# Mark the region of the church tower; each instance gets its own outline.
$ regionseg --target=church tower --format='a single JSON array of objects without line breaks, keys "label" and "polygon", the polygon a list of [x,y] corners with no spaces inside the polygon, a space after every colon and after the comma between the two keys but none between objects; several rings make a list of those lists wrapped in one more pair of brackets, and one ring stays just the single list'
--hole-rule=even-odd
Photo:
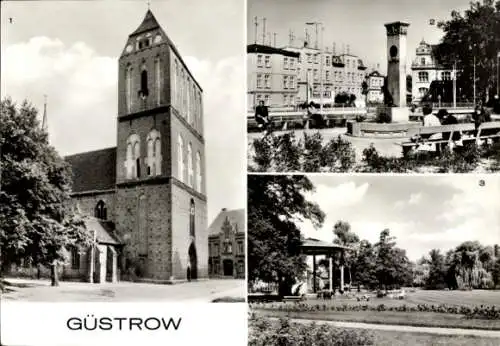
[{"label": "church tower", "polygon": [[164,282],[199,278],[208,276],[208,237],[206,209],[205,162],[205,148],[203,134],[203,118],[202,89],[187,67],[177,49],[158,23],[152,12],[148,10],[143,21],[135,31],[129,35],[119,61],[116,173],[116,200],[115,211],[116,229],[125,242],[121,264],[122,274],[140,280]]}]

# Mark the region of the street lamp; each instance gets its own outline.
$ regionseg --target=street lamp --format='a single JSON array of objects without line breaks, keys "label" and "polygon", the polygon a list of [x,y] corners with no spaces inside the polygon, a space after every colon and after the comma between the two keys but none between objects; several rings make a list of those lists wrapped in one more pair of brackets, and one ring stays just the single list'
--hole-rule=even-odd
[{"label": "street lamp", "polygon": [[322,23],[320,22],[307,22],[306,25],[311,25],[315,26],[316,30],[316,47],[317,49],[318,35],[318,28],[321,27],[321,34],[320,55],[320,113],[322,116],[323,110],[323,32],[324,28]]}]

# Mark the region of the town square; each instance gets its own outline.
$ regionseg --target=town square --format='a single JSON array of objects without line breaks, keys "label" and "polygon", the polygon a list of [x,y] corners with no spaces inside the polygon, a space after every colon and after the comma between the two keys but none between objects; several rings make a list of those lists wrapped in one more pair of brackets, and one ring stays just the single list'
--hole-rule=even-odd
[{"label": "town square", "polygon": [[313,5],[305,1],[296,1],[292,4],[282,1],[270,3],[260,0],[249,0],[247,17],[247,83],[248,163],[250,172],[351,172],[454,173],[498,171],[500,127],[500,96],[499,75],[500,51],[498,19],[498,2],[445,1],[435,5],[430,1],[388,1],[366,4],[362,1],[317,2]]}]

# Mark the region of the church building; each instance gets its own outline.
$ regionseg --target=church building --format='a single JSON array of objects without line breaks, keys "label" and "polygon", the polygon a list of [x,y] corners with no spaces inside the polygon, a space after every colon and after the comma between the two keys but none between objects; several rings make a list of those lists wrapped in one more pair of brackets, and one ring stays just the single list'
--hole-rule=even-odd
[{"label": "church building", "polygon": [[205,147],[203,133],[203,114],[202,89],[187,67],[176,47],[159,24],[149,9],[144,19],[137,29],[129,35],[118,62],[118,86],[117,147],[110,148],[68,156],[66,160],[73,169],[73,187],[72,196],[75,207],[86,217],[87,228],[93,232],[96,245],[88,252],[71,251],[71,260],[64,272],[69,276],[79,276],[95,282],[126,280],[167,283],[208,277],[208,249],[207,204],[205,177]]}]

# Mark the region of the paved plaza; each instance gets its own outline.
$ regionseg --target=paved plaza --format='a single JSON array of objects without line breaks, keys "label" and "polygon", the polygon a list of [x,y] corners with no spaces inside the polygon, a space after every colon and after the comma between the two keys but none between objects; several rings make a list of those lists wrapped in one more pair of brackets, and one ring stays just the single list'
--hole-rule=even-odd
[{"label": "paved plaza", "polygon": [[38,302],[98,302],[102,301],[115,302],[144,302],[148,301],[179,302],[183,301],[190,302],[210,302],[218,298],[228,297],[235,298],[244,298],[247,294],[244,280],[227,279],[207,280],[170,285],[126,282],[98,284],[92,284],[80,282],[60,282],[60,286],[51,288],[49,280],[6,279],[11,285],[7,286],[7,291],[2,294],[1,299],[6,300]]}]

